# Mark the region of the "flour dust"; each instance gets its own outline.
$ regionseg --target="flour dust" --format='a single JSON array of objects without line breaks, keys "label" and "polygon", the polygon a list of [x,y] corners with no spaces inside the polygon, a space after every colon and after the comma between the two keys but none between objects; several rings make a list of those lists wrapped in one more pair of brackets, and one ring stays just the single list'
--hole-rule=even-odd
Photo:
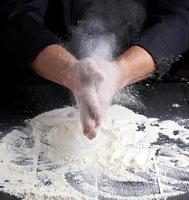
[{"label": "flour dust", "polygon": [[74,199],[78,200],[113,199],[117,200],[132,199],[141,200],[154,199],[165,199],[169,196],[189,191],[189,130],[172,121],[162,121],[137,114],[127,108],[113,104],[109,109],[95,140],[90,141],[83,136],[79,116],[79,110],[74,107],[67,107],[60,109],[47,112],[40,115],[29,121],[30,129],[14,130],[5,136],[0,141],[0,190],[7,193],[20,197],[26,200],[51,200]]}]

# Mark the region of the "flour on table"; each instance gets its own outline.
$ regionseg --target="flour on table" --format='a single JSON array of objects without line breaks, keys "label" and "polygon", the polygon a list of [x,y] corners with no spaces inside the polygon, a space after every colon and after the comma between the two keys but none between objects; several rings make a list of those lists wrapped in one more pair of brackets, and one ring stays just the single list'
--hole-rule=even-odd
[{"label": "flour on table", "polygon": [[98,129],[97,138],[91,141],[83,135],[80,120],[78,108],[72,107],[68,107],[44,113],[30,120],[29,124],[32,128],[31,134],[27,129],[23,131],[15,129],[0,140],[0,190],[28,200],[37,200],[84,199],[104,199],[108,198],[117,199],[140,199],[165,198],[171,195],[186,192],[189,188],[189,181],[187,177],[189,176],[189,131],[175,122],[171,121],[165,121],[161,122],[157,119],[149,118],[135,113],[127,108],[113,104],[109,109],[101,127]]},{"label": "flour on table", "polygon": [[[35,130],[42,130],[41,134],[44,142],[46,142],[51,146],[48,155],[52,160],[58,161],[61,157],[61,161],[68,161],[70,166],[69,158],[73,163],[78,162],[81,164],[92,165],[90,166],[98,165],[98,167],[104,167],[111,166],[115,163],[125,168],[130,168],[135,170],[140,169],[145,169],[150,161],[151,156],[149,147],[151,142],[158,138],[158,134],[151,133],[151,128],[147,128],[147,131],[140,130],[139,126],[147,121],[146,117],[139,115],[137,115],[131,111],[121,106],[113,105],[107,113],[107,116],[97,134],[97,138],[91,141],[89,140],[83,135],[78,110],[74,108],[67,107],[62,110],[57,110],[40,115],[32,120],[31,123]],[[137,120],[138,126],[136,123]]]},{"label": "flour on table", "polygon": [[181,105],[176,103],[171,105],[173,106],[171,107],[180,108],[181,106]]}]

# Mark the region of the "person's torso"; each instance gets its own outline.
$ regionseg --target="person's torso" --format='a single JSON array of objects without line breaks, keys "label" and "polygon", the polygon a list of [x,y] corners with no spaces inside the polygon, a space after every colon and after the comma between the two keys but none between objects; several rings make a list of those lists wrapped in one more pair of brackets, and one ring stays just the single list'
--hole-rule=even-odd
[{"label": "person's torso", "polygon": [[[110,1],[102,0],[59,0],[53,1],[55,0],[49,0],[49,3],[45,19],[45,23],[47,27],[48,28],[56,34],[61,36],[62,37],[66,37],[64,36],[70,32],[71,32],[71,27],[78,24],[80,20],[82,20],[88,10],[89,10],[93,7],[96,7],[96,9],[103,10],[103,12],[108,13],[111,17],[111,11],[115,10],[117,9],[116,5],[120,3],[121,4],[131,4],[131,2],[137,3],[138,5],[143,7],[145,10],[147,15],[152,15],[155,10],[156,6],[156,0],[108,0]],[[135,14],[137,18],[140,13],[135,12],[135,10],[131,10],[132,8],[132,4],[130,7],[128,6],[128,10],[124,10],[123,16],[128,14],[124,14],[132,11],[134,16]],[[111,10],[105,10],[102,5],[106,5],[108,7],[112,6]],[[98,8],[99,7],[95,5],[101,3],[102,7]],[[112,15],[112,18],[116,17]]]}]

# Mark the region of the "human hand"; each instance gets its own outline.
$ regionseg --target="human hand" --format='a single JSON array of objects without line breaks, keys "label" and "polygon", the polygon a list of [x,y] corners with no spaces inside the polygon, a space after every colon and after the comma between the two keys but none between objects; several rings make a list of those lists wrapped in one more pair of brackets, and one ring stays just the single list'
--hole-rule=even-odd
[{"label": "human hand", "polygon": [[72,91],[80,110],[81,120],[84,135],[86,135],[89,139],[93,139],[96,135],[96,129],[99,125],[102,111],[101,113],[101,108],[95,85],[95,80],[99,81],[103,79],[102,75],[98,70],[94,64],[92,64],[90,60],[86,59],[85,60],[79,61],[69,66],[68,70],[66,74],[67,78],[67,84]]},{"label": "human hand", "polygon": [[97,92],[98,97],[100,102],[101,108],[101,119],[103,118],[106,113],[106,112],[112,101],[114,95],[120,88],[119,83],[120,77],[120,73],[119,68],[116,62],[109,62],[104,60],[100,60],[96,62],[96,63],[100,69],[101,73],[101,77],[102,75],[104,78],[103,80],[95,82],[95,85]]},{"label": "human hand", "polygon": [[[114,95],[116,91],[120,89],[120,84],[121,72],[119,67],[117,63],[115,62],[109,62],[104,60],[100,60],[96,61],[91,58],[87,58],[82,61],[82,65],[85,66],[86,69],[91,69],[86,72],[93,82],[94,83],[98,99],[99,99],[100,107],[100,115],[99,122],[101,121],[112,101],[113,95]],[[91,68],[94,72],[92,74]]]},{"label": "human hand", "polygon": [[100,73],[103,78],[103,80],[95,80],[95,85],[100,103],[101,107],[101,119],[104,114],[105,114],[108,107],[111,103],[114,93],[118,90],[126,86],[136,82],[144,79],[148,77],[155,72],[156,68],[155,62],[154,61],[151,55],[144,49],[138,46],[133,46],[130,48],[124,53],[118,57],[116,61],[112,62],[109,62],[105,60],[98,60],[92,62],[94,66],[92,67],[94,68],[98,68],[99,73]]},{"label": "human hand", "polygon": [[101,113],[100,109],[100,105],[95,86],[93,79],[97,80],[101,78],[101,76],[97,69],[98,68],[93,68],[93,65],[88,64],[86,60],[83,64],[83,61],[79,61],[71,54],[67,50],[62,47],[58,45],[51,45],[46,48],[42,51],[40,53],[31,64],[31,68],[39,75],[47,79],[69,88],[73,93],[78,104],[80,109],[82,126],[84,134],[90,139],[93,139],[96,135],[96,128],[99,124],[100,114]]},{"label": "human hand", "polygon": [[98,99],[100,104],[100,115],[99,122],[105,114],[108,108],[111,103],[114,93],[118,90],[128,85],[144,79],[148,77],[155,72],[156,68],[155,62],[150,54],[144,49],[138,46],[133,46],[124,53],[119,56],[117,60],[113,62],[109,62],[105,60],[94,60],[91,58],[84,59],[82,62],[82,66],[87,66],[86,69],[95,69],[95,72],[98,72],[98,76],[94,75],[90,72],[86,72],[93,82],[94,82]]}]

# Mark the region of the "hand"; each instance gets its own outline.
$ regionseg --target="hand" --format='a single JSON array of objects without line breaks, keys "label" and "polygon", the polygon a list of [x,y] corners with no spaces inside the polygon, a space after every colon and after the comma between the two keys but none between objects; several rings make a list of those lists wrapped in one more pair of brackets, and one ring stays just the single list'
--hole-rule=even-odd
[{"label": "hand", "polygon": [[[105,114],[112,101],[113,96],[116,91],[130,84],[143,79],[147,77],[155,71],[155,65],[153,60],[151,56],[143,49],[136,46],[132,46],[128,51],[123,54],[114,62],[110,62],[103,60],[98,60],[96,61],[91,58],[87,58],[81,61],[80,64],[85,72],[85,76],[89,78],[93,86],[93,91],[95,96],[98,100],[98,106],[92,110],[98,112],[97,126],[99,125],[101,120]],[[98,107],[100,103],[100,108]],[[95,85],[95,92],[94,90]],[[95,136],[95,134],[92,135]]]},{"label": "hand", "polygon": [[97,79],[97,80],[101,77],[97,69],[92,67],[91,65],[87,65],[83,64],[83,61],[79,61],[72,55],[62,47],[58,45],[51,45],[46,48],[42,51],[40,53],[31,64],[31,68],[38,74],[43,77],[47,79],[69,88],[73,93],[79,106],[81,113],[81,118],[83,130],[84,134],[90,139],[93,139],[96,135],[95,128],[99,125],[100,113],[101,113],[100,109],[100,105],[95,86],[93,79]]},{"label": "hand", "polygon": [[108,107],[111,103],[114,93],[118,90],[128,85],[144,79],[148,77],[155,72],[156,68],[155,62],[154,61],[151,55],[144,49],[138,46],[132,46],[115,61],[114,62],[110,62],[103,60],[98,60],[92,63],[97,66],[92,67],[94,68],[99,68],[98,70],[103,78],[104,79],[100,81],[96,80],[95,85],[100,103],[101,107],[101,117],[105,114]]},{"label": "hand", "polygon": [[118,89],[120,89],[120,85],[119,84],[121,76],[120,68],[119,67],[116,62],[110,62],[103,60],[94,61],[92,58],[87,58],[82,61],[82,65],[87,69],[91,69],[86,72],[91,79],[94,83],[99,101],[100,105],[100,117],[99,119],[100,121],[105,114],[112,101],[113,96]]},{"label": "hand", "polygon": [[110,62],[102,60],[101,61],[97,61],[97,64],[101,71],[101,75],[105,78],[104,79],[100,81],[96,81],[95,84],[97,90],[97,94],[100,102],[101,108],[101,112],[102,117],[104,116],[106,112],[112,101],[112,99],[116,91],[117,91],[120,89],[119,82],[121,74],[120,73],[119,68],[116,62]]},{"label": "hand", "polygon": [[95,84],[95,80],[102,80],[103,78],[97,68],[93,67],[95,66],[90,63],[90,60],[86,59],[85,60],[79,61],[75,63],[68,67],[68,69],[66,73],[67,79],[67,83],[72,91],[80,110],[81,120],[83,129],[83,133],[90,139],[92,139],[97,136],[96,135],[96,128],[99,126],[100,122],[99,123],[101,116],[101,108],[98,96],[97,95]]},{"label": "hand", "polygon": [[84,134],[88,136],[89,139],[93,139],[96,135],[95,128],[100,125],[101,120],[105,114],[112,101],[113,96],[116,91],[130,84],[145,78],[151,74],[154,70],[155,66],[153,61],[150,55],[144,50],[139,47],[132,47],[125,53],[119,57],[117,61],[113,62],[109,62],[104,60],[98,60],[96,61],[91,58],[87,58],[82,60],[76,64],[73,68],[75,73],[76,73],[73,80],[77,80],[80,82],[75,82],[75,88],[80,87],[81,89],[73,89],[74,94],[81,111],[81,122],[82,120]]}]

